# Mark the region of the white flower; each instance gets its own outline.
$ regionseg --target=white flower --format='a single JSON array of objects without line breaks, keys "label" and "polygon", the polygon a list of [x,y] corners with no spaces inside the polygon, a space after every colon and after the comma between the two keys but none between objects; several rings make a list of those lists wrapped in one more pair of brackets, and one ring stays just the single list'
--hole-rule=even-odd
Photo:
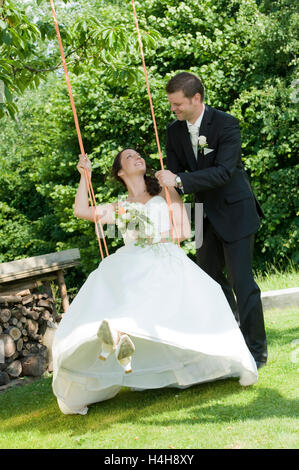
[{"label": "white flower", "polygon": [[201,148],[205,147],[207,144],[207,140],[206,136],[202,135],[198,137],[198,146]]},{"label": "white flower", "polygon": [[136,240],[135,244],[143,247],[151,242],[147,239],[150,237],[157,239],[155,232],[155,227],[152,221],[148,215],[148,211],[144,204],[140,203],[130,203],[124,202],[121,207],[116,213],[116,223],[121,233],[124,234],[128,232],[133,233]]}]

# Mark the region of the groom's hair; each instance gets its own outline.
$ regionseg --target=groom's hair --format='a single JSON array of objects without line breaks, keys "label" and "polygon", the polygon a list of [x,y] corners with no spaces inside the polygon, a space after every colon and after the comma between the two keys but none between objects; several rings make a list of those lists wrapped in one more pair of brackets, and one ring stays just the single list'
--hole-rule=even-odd
[{"label": "groom's hair", "polygon": [[177,74],[169,80],[166,86],[166,91],[169,95],[178,91],[182,91],[185,97],[192,98],[198,92],[201,96],[201,101],[204,102],[204,87],[202,82],[197,76],[192,74],[188,72],[182,72]]}]

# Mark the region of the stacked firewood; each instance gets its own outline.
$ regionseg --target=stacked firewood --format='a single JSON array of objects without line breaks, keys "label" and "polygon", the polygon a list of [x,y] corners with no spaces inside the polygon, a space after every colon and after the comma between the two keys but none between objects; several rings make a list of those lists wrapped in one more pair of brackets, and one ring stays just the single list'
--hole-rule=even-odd
[{"label": "stacked firewood", "polygon": [[47,347],[43,343],[43,337],[48,327],[52,327],[59,319],[57,315],[53,298],[46,293],[35,292],[27,289],[12,295],[0,295],[0,386],[6,384],[20,376],[40,376],[47,370],[49,361],[49,352]]}]

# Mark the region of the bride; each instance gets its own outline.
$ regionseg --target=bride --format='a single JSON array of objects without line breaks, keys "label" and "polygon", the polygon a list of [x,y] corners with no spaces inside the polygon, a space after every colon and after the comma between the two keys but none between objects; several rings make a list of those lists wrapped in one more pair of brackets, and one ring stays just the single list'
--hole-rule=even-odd
[{"label": "bride", "polygon": [[[56,396],[60,410],[66,414],[87,414],[87,405],[112,398],[125,386],[138,390],[171,387],[185,388],[198,383],[238,376],[240,385],[246,386],[256,383],[258,375],[255,362],[247,347],[240,330],[220,285],[199,268],[178,245],[169,240],[171,236],[168,205],[165,199],[165,189],[160,187],[157,180],[146,175],[145,161],[135,149],[128,148],[120,152],[115,159],[112,169],[113,174],[128,190],[127,200],[98,205],[95,212],[102,224],[119,224],[125,244],[114,253],[102,260],[97,269],[90,273],[59,324],[53,343],[53,391]],[[81,177],[75,200],[74,215],[93,222],[93,208],[89,206],[88,191],[84,175],[84,167],[91,174],[91,163],[87,156],[81,156],[77,167]],[[177,236],[180,241],[190,238],[191,232],[188,216],[180,196],[174,188],[169,188]],[[133,214],[139,213],[144,223],[134,229],[123,222]]]}]

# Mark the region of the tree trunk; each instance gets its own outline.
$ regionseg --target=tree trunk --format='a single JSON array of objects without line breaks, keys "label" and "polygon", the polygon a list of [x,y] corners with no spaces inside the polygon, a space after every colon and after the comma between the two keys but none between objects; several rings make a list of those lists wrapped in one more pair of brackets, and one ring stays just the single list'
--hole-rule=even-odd
[{"label": "tree trunk", "polygon": [[7,385],[10,381],[9,375],[8,375],[6,371],[0,371],[0,386],[5,385]]},{"label": "tree trunk", "polygon": [[22,370],[22,374],[25,376],[35,376],[37,377],[42,375],[47,369],[47,362],[42,355],[37,354],[39,355],[30,355],[22,359],[21,358]]},{"label": "tree trunk", "polygon": [[69,301],[68,299],[66,286],[64,277],[63,270],[59,270],[58,272],[57,270],[57,277],[58,283],[60,290],[61,297],[62,301],[62,305],[64,312],[65,313],[69,307]]},{"label": "tree trunk", "polygon": [[25,289],[25,290],[20,291],[15,294],[18,296],[23,296],[30,295],[31,293],[29,289]]},{"label": "tree trunk", "polygon": [[0,321],[3,323],[5,323],[9,321],[11,317],[11,313],[10,310],[5,308],[6,309],[1,309],[0,312]]},{"label": "tree trunk", "polygon": [[26,305],[32,303],[33,299],[33,296],[30,294],[26,296],[21,298],[21,301],[23,305]]},{"label": "tree trunk", "polygon": [[17,303],[22,301],[22,297],[13,295],[8,295],[6,296],[0,296],[0,303]]},{"label": "tree trunk", "polygon": [[42,319],[47,320],[53,320],[53,318],[51,314],[48,310],[45,310],[42,314],[42,316],[41,314]]},{"label": "tree trunk", "polygon": [[13,339],[15,341],[19,340],[22,334],[20,329],[14,326],[12,326],[8,328],[7,332]]},{"label": "tree trunk", "polygon": [[[57,320],[61,319],[57,313],[50,283],[47,281],[43,283],[43,292],[42,294],[36,285],[34,289],[28,288],[27,284],[17,286],[13,289],[0,287],[0,343],[2,356],[0,366],[0,384],[5,384],[15,377],[22,375],[40,376],[51,366],[52,360],[51,350],[54,332],[57,330]],[[60,289],[65,287],[62,271],[60,277]]]},{"label": "tree trunk", "polygon": [[19,376],[22,372],[22,366],[21,361],[17,360],[15,360],[6,368],[6,372],[12,377],[15,378]]},{"label": "tree trunk", "polygon": [[16,351],[16,347],[14,342],[11,336],[7,334],[1,334],[0,337],[0,341],[2,340],[4,343],[4,353],[5,357],[11,357]]},{"label": "tree trunk", "polygon": [[21,351],[23,347],[23,343],[24,343],[22,338],[20,338],[16,343],[16,348],[19,353]]},{"label": "tree trunk", "polygon": [[36,321],[36,319],[37,321],[40,315],[40,312],[39,312],[35,310],[30,310],[27,314],[27,316]]},{"label": "tree trunk", "polygon": [[26,328],[28,332],[29,336],[33,336],[37,334],[38,328],[38,324],[35,320],[29,319],[28,319],[26,323]]}]

